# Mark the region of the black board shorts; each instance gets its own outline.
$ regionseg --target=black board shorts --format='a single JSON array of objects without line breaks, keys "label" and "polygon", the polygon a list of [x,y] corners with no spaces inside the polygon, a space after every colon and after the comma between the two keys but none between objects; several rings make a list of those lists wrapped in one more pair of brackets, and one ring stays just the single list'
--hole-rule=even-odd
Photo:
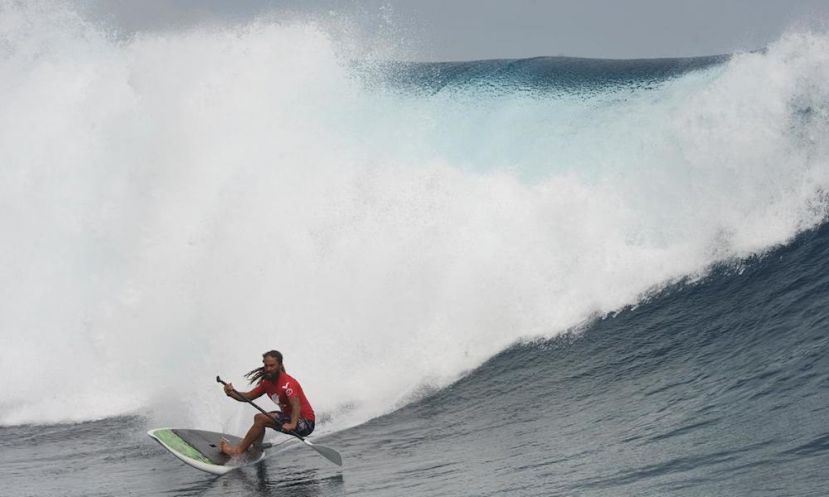
[{"label": "black board shorts", "polygon": [[[315,423],[313,420],[307,420],[301,417],[297,420],[297,426],[294,432],[303,437],[310,435],[314,431]],[[277,426],[272,428],[278,431],[282,432],[282,425],[291,421],[289,416],[279,411],[271,411],[269,414],[277,420]]]}]

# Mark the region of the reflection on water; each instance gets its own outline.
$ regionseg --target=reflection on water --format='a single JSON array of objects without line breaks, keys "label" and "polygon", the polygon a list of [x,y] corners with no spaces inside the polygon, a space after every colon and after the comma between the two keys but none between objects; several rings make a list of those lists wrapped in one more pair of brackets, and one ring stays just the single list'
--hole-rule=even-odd
[{"label": "reflection on water", "polygon": [[266,496],[275,495],[284,495],[286,489],[290,489],[290,495],[297,497],[313,497],[344,494],[344,479],[341,473],[324,476],[319,475],[319,471],[315,469],[294,470],[287,468],[277,471],[270,470],[265,463],[256,465],[257,486],[258,495]]},{"label": "reflection on water", "polygon": [[190,488],[195,492],[187,495],[209,496],[213,495],[234,496],[238,495],[267,497],[288,494],[294,497],[318,497],[345,494],[344,479],[342,474],[321,474],[317,469],[278,467],[270,467],[264,462],[258,464],[252,468],[232,472],[220,477],[208,479],[202,486]]},{"label": "reflection on water", "polygon": [[283,467],[262,462],[254,466],[231,472],[225,475],[217,476],[194,472],[187,484],[170,487],[163,493],[179,496],[207,497],[212,496],[272,496],[313,497],[345,495],[344,479],[341,473],[331,474],[316,469]]}]

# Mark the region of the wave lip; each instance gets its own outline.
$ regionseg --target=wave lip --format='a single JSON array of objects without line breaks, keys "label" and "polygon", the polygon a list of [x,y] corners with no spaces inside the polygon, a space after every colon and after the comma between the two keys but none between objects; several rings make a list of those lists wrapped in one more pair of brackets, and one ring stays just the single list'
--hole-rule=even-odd
[{"label": "wave lip", "polygon": [[651,89],[667,79],[679,77],[688,72],[706,69],[727,62],[728,56],[719,55],[715,56],[688,58],[639,59],[618,60],[614,59],[597,59],[566,57],[538,57],[527,59],[500,59],[464,62],[404,63],[371,64],[357,67],[363,70],[367,80],[376,83],[378,73],[382,82],[413,91],[427,91],[431,93],[448,90],[458,91],[469,90],[481,90],[503,94],[532,92],[547,96],[557,93],[575,93],[580,94],[627,89]]}]

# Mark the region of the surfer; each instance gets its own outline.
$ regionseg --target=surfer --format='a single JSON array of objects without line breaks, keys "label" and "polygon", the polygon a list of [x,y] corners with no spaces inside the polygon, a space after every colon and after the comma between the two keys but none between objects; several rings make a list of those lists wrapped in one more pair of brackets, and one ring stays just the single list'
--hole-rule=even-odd
[{"label": "surfer", "polygon": [[270,415],[260,414],[255,415],[253,424],[238,446],[234,446],[225,440],[220,443],[220,451],[228,455],[233,456],[242,454],[253,444],[261,445],[267,427],[287,433],[294,433],[303,437],[309,435],[315,428],[315,414],[298,381],[286,373],[283,363],[283,356],[279,351],[271,350],[263,354],[263,366],[248,372],[245,376],[251,384],[258,382],[253,390],[246,392],[237,392],[231,383],[226,384],[224,388],[226,395],[241,402],[248,402],[266,394],[280,407],[280,411],[271,411]]}]

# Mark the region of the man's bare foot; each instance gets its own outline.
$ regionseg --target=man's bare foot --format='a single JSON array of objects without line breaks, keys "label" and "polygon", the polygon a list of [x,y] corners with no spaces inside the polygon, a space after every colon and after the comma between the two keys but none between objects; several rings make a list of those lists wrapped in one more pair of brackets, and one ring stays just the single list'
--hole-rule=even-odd
[{"label": "man's bare foot", "polygon": [[243,452],[237,447],[230,445],[228,441],[222,438],[219,445],[220,452],[221,452],[232,457],[240,455]]}]

